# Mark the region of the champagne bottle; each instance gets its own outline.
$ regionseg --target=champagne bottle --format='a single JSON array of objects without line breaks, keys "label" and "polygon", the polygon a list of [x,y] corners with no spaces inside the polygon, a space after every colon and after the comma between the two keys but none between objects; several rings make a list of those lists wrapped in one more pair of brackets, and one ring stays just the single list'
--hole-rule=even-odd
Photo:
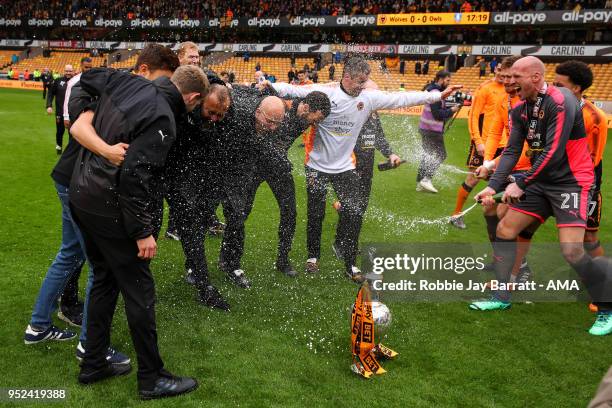
[{"label": "champagne bottle", "polygon": [[[377,165],[379,171],[386,171],[398,167],[395,165],[390,161],[385,161],[387,162],[382,162]],[[406,162],[406,160],[401,160],[400,163],[401,164]]]},{"label": "champagne bottle", "polygon": [[[501,192],[495,194],[491,196],[495,202],[496,203],[501,203],[502,201],[503,196],[505,191],[501,191]],[[479,202],[482,202],[482,200],[479,200]]]}]

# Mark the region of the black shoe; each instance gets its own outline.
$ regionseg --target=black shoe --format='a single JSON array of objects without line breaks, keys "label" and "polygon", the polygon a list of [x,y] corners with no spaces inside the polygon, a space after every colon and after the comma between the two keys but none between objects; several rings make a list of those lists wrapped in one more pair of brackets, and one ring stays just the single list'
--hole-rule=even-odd
[{"label": "black shoe", "polygon": [[206,285],[198,291],[198,301],[204,305],[209,307],[214,308],[220,309],[226,311],[230,311],[230,305],[226,302],[222,296],[214,286],[210,285]]},{"label": "black shoe", "polygon": [[194,378],[186,377],[179,377],[169,374],[161,376],[155,381],[155,384],[152,390],[140,390],[139,393],[141,399],[146,400],[163,398],[176,396],[190,392],[194,390],[198,387],[198,383]]},{"label": "black shoe", "polygon": [[56,150],[56,154],[59,155],[63,154],[62,153],[62,147],[58,145],[56,145],[55,150]]},{"label": "black shoe", "polygon": [[298,273],[295,269],[290,262],[291,261],[286,260],[278,261],[277,259],[276,265],[276,269],[281,272],[288,277],[295,278],[298,274]]},{"label": "black shoe", "polygon": [[532,275],[532,271],[526,261],[520,266],[518,273],[516,277],[516,282],[519,283],[526,283],[533,280]]},{"label": "black shoe", "polygon": [[84,384],[89,384],[97,382],[108,378],[125,375],[129,373],[132,368],[131,364],[109,364],[103,368],[99,369],[95,371],[91,371],[87,372],[83,370],[79,373],[78,378],[79,383]]},{"label": "black shoe", "polygon": [[249,288],[251,287],[251,283],[246,276],[244,271],[241,269],[237,269],[231,272],[227,272],[226,275],[229,280],[236,285],[242,288]]},{"label": "black shoe", "polygon": [[58,318],[62,320],[70,325],[77,327],[82,327],[83,313],[84,306],[82,302],[78,301],[73,305],[68,305],[60,304],[60,307],[58,311]]}]

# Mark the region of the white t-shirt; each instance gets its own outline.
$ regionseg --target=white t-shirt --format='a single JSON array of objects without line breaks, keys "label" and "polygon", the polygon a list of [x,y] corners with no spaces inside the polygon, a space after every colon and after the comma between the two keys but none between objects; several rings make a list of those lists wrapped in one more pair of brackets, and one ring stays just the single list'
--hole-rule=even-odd
[{"label": "white t-shirt", "polygon": [[304,86],[295,86],[284,83],[272,83],[272,87],[278,92],[279,96],[302,97],[313,91],[321,91],[329,97],[331,104],[331,111],[327,118],[317,125],[317,130],[312,149],[309,153],[309,158],[306,165],[316,170],[334,174],[341,173],[355,168],[352,158],[353,150],[363,125],[374,110],[392,109],[439,102],[441,93],[437,92],[385,92],[377,90],[363,90],[360,95],[355,97],[347,94],[338,85],[334,86],[319,84]]}]

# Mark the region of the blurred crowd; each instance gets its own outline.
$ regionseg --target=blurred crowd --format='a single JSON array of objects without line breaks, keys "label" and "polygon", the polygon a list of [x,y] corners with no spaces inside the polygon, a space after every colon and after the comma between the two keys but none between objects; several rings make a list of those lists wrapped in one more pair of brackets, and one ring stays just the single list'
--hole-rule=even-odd
[{"label": "blurred crowd", "polygon": [[497,11],[509,11],[593,9],[612,6],[611,1],[603,0],[382,0],[378,1],[366,0],[300,0],[280,1],[262,0],[258,1],[242,0],[216,1],[198,1],[179,0],[170,2],[162,0],[58,0],[45,1],[19,0],[0,0],[0,15],[6,18],[71,18],[144,19],[160,17],[184,19],[258,17],[292,17],[300,15],[349,15],[391,13]]}]

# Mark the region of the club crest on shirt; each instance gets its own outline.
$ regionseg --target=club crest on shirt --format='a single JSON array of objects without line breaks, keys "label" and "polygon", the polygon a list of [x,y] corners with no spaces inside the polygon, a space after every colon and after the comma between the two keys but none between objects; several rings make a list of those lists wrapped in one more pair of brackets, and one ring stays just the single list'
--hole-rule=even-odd
[{"label": "club crest on shirt", "polygon": [[539,119],[543,119],[544,117],[544,112],[545,111],[541,110],[540,111],[538,114]]},{"label": "club crest on shirt", "polygon": [[359,102],[357,105],[357,109],[360,111],[362,111],[364,108],[364,104],[363,102]]}]

